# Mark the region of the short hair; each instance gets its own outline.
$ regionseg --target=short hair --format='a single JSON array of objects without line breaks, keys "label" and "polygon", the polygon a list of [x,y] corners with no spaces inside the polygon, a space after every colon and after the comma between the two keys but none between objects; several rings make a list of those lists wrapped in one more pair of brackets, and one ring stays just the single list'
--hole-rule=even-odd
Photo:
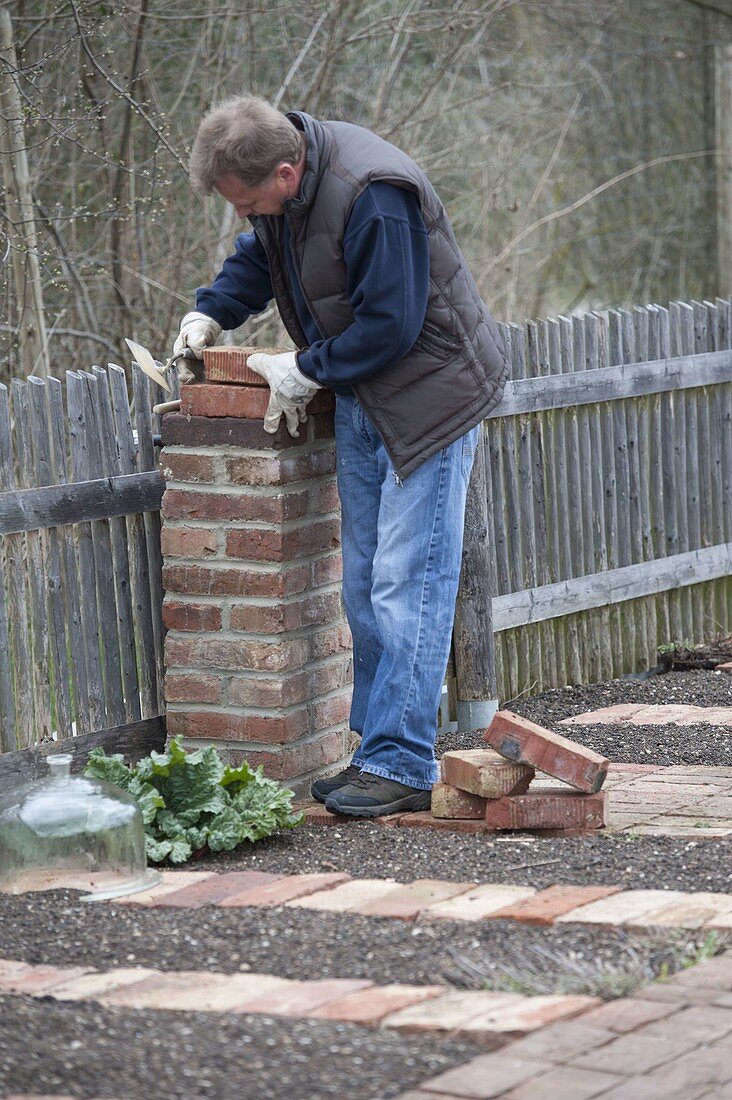
[{"label": "short hair", "polygon": [[285,115],[262,98],[254,96],[236,96],[228,99],[210,110],[201,121],[193,145],[190,163],[190,173],[194,188],[205,194],[211,194],[217,181],[228,174],[235,174],[246,186],[256,186],[268,179],[278,164],[284,161],[294,165],[299,161],[303,150],[302,134]]}]

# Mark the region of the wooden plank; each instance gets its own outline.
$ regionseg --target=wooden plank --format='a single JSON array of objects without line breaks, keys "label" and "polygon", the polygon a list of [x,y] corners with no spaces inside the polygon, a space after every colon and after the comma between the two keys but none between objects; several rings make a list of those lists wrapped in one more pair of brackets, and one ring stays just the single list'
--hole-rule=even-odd
[{"label": "wooden plank", "polygon": [[[14,655],[11,646],[10,626],[8,618],[9,602],[5,576],[5,554],[0,552],[0,753],[16,748],[16,736],[15,703],[13,683],[13,675]],[[12,441],[7,388],[1,384],[0,392],[0,464],[11,466],[12,460]]]},{"label": "wooden plank", "polygon": [[73,757],[71,769],[73,773],[80,773],[86,765],[89,753],[95,747],[103,747],[107,754],[123,753],[126,763],[130,764],[149,754],[153,750],[160,751],[164,749],[166,738],[165,715],[159,715],[136,722],[58,741],[46,741],[33,748],[0,755],[0,796],[10,792],[19,785],[48,776],[47,756],[68,753]]},{"label": "wooden plank", "polygon": [[[581,500],[582,504],[582,561],[578,565],[579,575],[593,572],[595,567],[593,520],[593,500],[591,485],[592,456],[590,426],[591,410],[586,406],[577,407],[580,465],[582,484]],[[583,616],[584,641],[582,682],[598,681],[600,673],[600,656],[596,614]],[[586,337],[583,317],[575,315],[572,319],[573,350],[572,357],[575,375],[582,376],[575,382],[579,386],[587,368]]]},{"label": "wooden plank", "polygon": [[[603,411],[601,407],[594,405],[588,409],[589,449],[589,467],[592,507],[592,539],[593,561],[592,571],[603,572],[608,568],[606,521],[604,501],[606,472],[603,457],[602,427]],[[597,615],[593,616],[593,626],[595,637],[593,652],[596,661],[592,679],[597,682],[612,677],[614,640],[611,635],[609,608],[600,608]],[[584,315],[586,371],[604,370],[600,324],[596,315],[590,313]],[[583,371],[578,378],[578,386],[582,386]]]},{"label": "wooden plank", "polygon": [[[58,737],[69,737],[72,733],[70,674],[67,652],[66,621],[59,537],[55,528],[41,532],[40,542],[46,588],[46,610],[49,624],[50,646],[53,665],[46,670],[48,676],[52,678],[52,694],[55,718],[55,730]],[[42,379],[30,375],[28,379],[29,411],[30,423],[34,443],[33,450],[35,480],[38,485],[49,485],[54,476],[51,459],[50,432],[45,383]]]},{"label": "wooden plank", "polygon": [[[607,568],[615,568],[618,564],[618,484],[614,413],[618,406],[618,402],[599,404],[596,414],[598,418],[603,471],[603,497],[605,528],[605,545]],[[609,644],[605,651],[605,658],[608,662],[607,675],[620,678],[624,670],[623,657],[625,641],[619,608],[608,608],[605,618],[607,623]],[[598,344],[598,367],[607,369],[610,365],[609,319],[606,313],[597,310],[594,314],[596,320]]]},{"label": "wooden plank", "polygon": [[[158,512],[145,512],[144,517],[150,584],[150,602],[153,624],[158,695],[158,709],[162,711],[165,707],[163,647],[165,633],[162,618],[163,587],[162,578],[161,529],[160,516]],[[140,472],[158,469],[153,440],[150,389],[147,378],[134,363],[132,367],[135,416],[135,424],[137,432],[137,465]]]},{"label": "wooden plank", "polygon": [[[106,725],[103,677],[100,656],[100,620],[95,573],[93,536],[91,522],[78,523],[76,534],[80,590],[83,595],[80,606],[82,629],[79,644],[84,653],[88,687],[88,712],[90,727],[100,728]],[[66,372],[66,386],[71,445],[71,476],[73,481],[87,481],[88,463],[84,406],[84,380],[78,372]]]},{"label": "wooden plank", "polygon": [[[654,394],[648,397],[649,432],[648,441],[649,488],[651,507],[651,540],[654,558],[665,555],[665,533],[666,527],[662,461],[663,457],[661,407],[661,400],[666,395]],[[646,661],[650,670],[658,666],[658,644],[669,641],[668,612],[664,595],[652,599],[656,625],[655,636],[650,637]],[[657,309],[650,304],[646,309],[649,321],[649,359],[654,360],[661,358],[661,318]]]},{"label": "wooden plank", "polygon": [[493,598],[493,621],[494,631],[527,623],[534,623],[575,611],[610,606],[626,600],[646,597],[675,587],[694,586],[732,573],[732,541],[722,544],[632,565]]},{"label": "wooden plank", "polygon": [[[74,528],[70,526],[63,526],[58,528],[62,551],[66,615],[69,639],[73,641],[73,658],[70,662],[73,692],[76,732],[83,734],[89,733],[89,695],[86,660],[83,646],[77,644],[82,635],[81,594],[77,569],[77,553]],[[49,376],[46,380],[51,430],[50,439],[51,461],[55,482],[65,484],[68,479],[66,436],[66,418],[64,413],[61,381]]]},{"label": "wooden plank", "polygon": [[[48,671],[51,664],[50,642],[45,599],[45,581],[39,536],[38,532],[26,532],[26,562],[24,567],[28,576],[30,597],[29,606],[30,618],[29,627],[30,651],[31,657],[30,664],[33,687],[34,715],[33,741],[51,738],[51,710]],[[18,466],[19,483],[22,488],[30,488],[33,483],[34,474],[29,407],[28,384],[14,378],[11,383],[12,409],[14,421],[15,450]]]},{"label": "wooden plank", "polygon": [[[529,449],[531,467],[530,484],[530,501],[534,535],[534,550],[536,561],[534,574],[537,583],[544,584],[550,582],[549,552],[546,509],[547,505],[545,447],[546,413],[530,417],[529,426]],[[541,652],[541,679],[542,691],[557,685],[557,675],[555,645],[552,624],[544,622],[537,627]],[[533,329],[533,341],[528,339],[529,369],[534,378],[545,373],[545,358],[541,333],[543,325],[539,323],[529,327]]]},{"label": "wooden plank", "polygon": [[[686,435],[686,406],[685,395],[682,391],[673,395],[675,429],[674,446],[674,465],[676,473],[676,511],[678,523],[678,551],[682,552],[690,549],[688,526],[688,516],[686,504],[687,470]],[[680,356],[684,355],[684,337],[682,331],[682,317],[681,302],[670,302],[669,310],[670,324],[671,354]],[[685,589],[678,593],[681,621],[681,640],[691,639],[693,632],[693,616],[691,592]]]},{"label": "wooden plank", "polygon": [[[143,515],[139,514],[126,516],[131,589],[139,657],[138,677],[139,681],[142,715],[152,715],[157,707],[158,691],[148,563]],[[110,364],[109,372],[115,431],[121,474],[131,474],[136,467],[135,447],[129,405],[125,372],[120,367]]]},{"label": "wooden plank", "polygon": [[[732,379],[732,356],[728,350],[697,355],[690,353],[678,358],[672,358],[587,369],[576,382],[564,375],[553,375],[507,381],[501,402],[488,414],[488,418],[517,415],[571,406],[590,404],[671,391],[692,389],[700,386],[724,384]],[[648,332],[646,320],[641,345],[647,344]],[[597,351],[594,345],[587,354],[596,359]]]},{"label": "wooden plank", "polygon": [[[508,566],[509,581],[507,586],[498,588],[497,592],[515,591],[523,586],[522,532],[519,493],[518,452],[518,436],[519,426],[517,417],[498,421],[502,494],[507,538]],[[520,628],[507,636],[505,646],[511,684],[502,698],[514,698],[520,693],[530,690],[531,678],[529,655],[529,631]],[[511,325],[511,373],[517,377],[525,377],[525,334],[522,326]],[[487,424],[488,438],[492,440],[491,425]]]},{"label": "wooden plank", "polygon": [[140,473],[97,478],[76,484],[62,484],[0,493],[0,535],[72,524],[159,510],[165,486],[163,477],[157,470]]},{"label": "wooden plank", "polygon": [[[638,396],[638,436],[640,456],[640,485],[642,552],[642,561],[648,561],[654,558],[652,534],[652,522],[654,506],[651,490],[650,454],[651,418],[651,405],[648,394]],[[638,655],[636,671],[643,672],[655,667],[656,661],[655,655],[657,643],[657,619],[655,603],[650,599],[645,599],[645,632],[637,637]],[[651,353],[650,319],[646,308],[634,307],[633,312],[637,356],[643,356],[646,361]]]},{"label": "wooden plank", "polygon": [[[696,392],[685,392],[682,397],[686,415],[685,419],[686,437],[685,441],[687,462],[686,469],[687,477],[684,497],[687,517],[689,549],[701,547],[701,529],[699,463],[699,439]],[[689,635],[694,642],[703,642],[705,634],[703,594],[698,586],[690,590],[691,606],[691,619]],[[697,338],[695,332],[693,307],[686,303],[680,302],[680,328],[682,349],[686,356],[693,355]]]},{"label": "wooden plank", "polygon": [[[568,550],[569,534],[566,521],[568,504],[567,495],[567,473],[565,463],[565,432],[567,420],[567,410],[551,410],[545,414],[545,429],[548,437],[545,461],[547,484],[547,497],[546,504],[549,574],[549,581],[558,581],[568,576],[569,556]],[[569,682],[569,661],[568,620],[551,622],[554,650],[555,686],[563,686]],[[560,328],[558,319],[550,318],[544,324],[547,353],[548,373],[562,374],[562,362]]]},{"label": "wooden plank", "polygon": [[[559,458],[558,475],[563,472],[566,488],[562,503],[564,557],[562,579],[569,579],[583,572],[583,550],[584,534],[582,520],[582,501],[585,488],[579,448],[579,436],[577,410],[569,407],[565,415],[565,427],[563,440],[564,452]],[[586,647],[587,627],[585,616],[571,614],[567,617],[566,646],[567,665],[566,674],[569,683],[578,684],[583,681],[583,664]],[[560,317],[560,343],[561,371],[568,374],[574,370],[573,349],[573,330],[571,318]]]},{"label": "wooden plank", "polygon": [[[700,507],[701,546],[710,545],[713,540],[711,530],[712,521],[711,478],[710,390],[703,388],[695,391],[698,435]],[[692,301],[694,328],[695,352],[702,353],[709,350],[709,330],[707,309],[700,301]],[[704,584],[701,593],[704,627],[703,641],[711,640],[716,632],[716,619],[712,584]]]},{"label": "wooden plank", "polygon": [[[643,561],[642,534],[640,468],[640,447],[638,425],[638,403],[635,399],[622,402],[625,413],[625,426],[628,461],[628,527],[629,531],[628,564]],[[626,672],[634,672],[642,665],[639,653],[647,632],[646,607],[644,601],[632,601],[628,607],[626,644],[624,650]],[[624,363],[636,360],[635,335],[635,326],[632,313],[627,310],[619,310],[621,353]]]},{"label": "wooden plank", "polygon": [[[14,735],[10,748],[22,747],[32,743],[34,735],[32,682],[29,672],[31,666],[25,560],[24,535],[19,534],[3,538],[3,557],[6,574],[5,587],[9,625],[9,648],[8,669],[11,675],[14,704]],[[10,405],[7,387],[0,385],[0,491],[15,487],[14,456],[10,416]],[[10,742],[9,729],[5,739]]]},{"label": "wooden plank", "polygon": [[[616,558],[613,565],[622,566],[632,564],[630,528],[630,476],[628,430],[628,413],[633,401],[619,401],[613,403],[610,410],[614,443],[615,487],[616,499]],[[621,648],[619,658],[617,675],[635,671],[635,615],[632,605],[625,605],[617,609]],[[622,362],[623,352],[623,324],[621,314],[616,310],[609,310],[608,315],[608,328],[609,365],[616,365]]]}]

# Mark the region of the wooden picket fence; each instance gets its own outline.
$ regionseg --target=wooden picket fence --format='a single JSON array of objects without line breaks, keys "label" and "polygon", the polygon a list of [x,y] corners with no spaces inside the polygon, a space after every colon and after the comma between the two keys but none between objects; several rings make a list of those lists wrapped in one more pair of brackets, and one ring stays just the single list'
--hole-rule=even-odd
[{"label": "wooden picket fence", "polygon": [[699,642],[732,629],[732,350],[732,301],[718,298],[715,302],[672,303],[668,309],[657,305],[502,326],[512,366],[504,398],[484,424],[483,447],[476,463],[468,509],[463,574],[456,618],[453,668],[459,700],[510,699],[570,683],[595,682],[657,667],[659,646],[686,639]]},{"label": "wooden picket fence", "polygon": [[78,734],[86,743],[100,731],[131,728],[164,712],[163,685],[162,569],[159,509],[164,485],[155,456],[152,405],[163,392],[133,365],[131,406],[125,370],[111,364],[108,370],[66,371],[64,405],[62,384],[57,378],[12,380],[10,390],[0,385],[0,537],[0,753]]}]

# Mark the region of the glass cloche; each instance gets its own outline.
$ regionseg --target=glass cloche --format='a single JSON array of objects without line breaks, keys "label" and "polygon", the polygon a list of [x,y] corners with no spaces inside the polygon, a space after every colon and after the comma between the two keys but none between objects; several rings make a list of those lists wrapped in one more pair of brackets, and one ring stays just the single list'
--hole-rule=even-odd
[{"label": "glass cloche", "polygon": [[61,888],[89,890],[82,900],[100,900],[118,897],[149,889],[161,880],[159,872],[147,868],[143,823],[139,809],[130,794],[105,781],[70,774],[71,754],[57,754],[48,757],[49,777],[17,787],[0,798],[0,891],[14,893]]}]

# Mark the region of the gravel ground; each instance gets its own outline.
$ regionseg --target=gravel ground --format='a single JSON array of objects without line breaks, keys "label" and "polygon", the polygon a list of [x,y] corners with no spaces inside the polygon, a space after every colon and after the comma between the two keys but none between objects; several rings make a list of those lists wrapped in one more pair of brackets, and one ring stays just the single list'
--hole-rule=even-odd
[{"label": "gravel ground", "polygon": [[90,1004],[63,1004],[20,997],[4,998],[0,1015],[0,1094],[7,1090],[40,1094],[67,1093],[79,1098],[112,1097],[122,1100],[153,1095],[159,1100],[188,1100],[199,1097],[232,1100],[260,1097],[270,1100],[318,1100],[329,1097],[387,1100],[426,1079],[475,1056],[481,1049],[473,1044],[412,1035],[405,1037],[348,1025],[249,1016],[221,1015],[106,1009]]}]

